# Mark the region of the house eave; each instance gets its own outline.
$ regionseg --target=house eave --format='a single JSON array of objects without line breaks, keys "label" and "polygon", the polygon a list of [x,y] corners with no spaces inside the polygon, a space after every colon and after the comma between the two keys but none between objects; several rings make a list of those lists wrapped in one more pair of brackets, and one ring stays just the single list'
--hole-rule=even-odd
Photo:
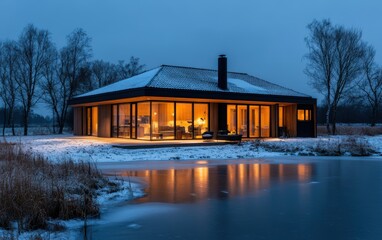
[{"label": "house eave", "polygon": [[308,96],[307,97],[299,96],[271,95],[260,94],[238,93],[223,91],[201,91],[181,89],[152,88],[148,87],[143,87],[145,88],[140,88],[124,90],[96,95],[73,98],[69,100],[69,105],[76,105],[115,100],[146,96],[153,96],[175,98],[195,98],[227,100],[246,101],[273,102],[290,102],[302,104],[316,104],[316,99]]}]

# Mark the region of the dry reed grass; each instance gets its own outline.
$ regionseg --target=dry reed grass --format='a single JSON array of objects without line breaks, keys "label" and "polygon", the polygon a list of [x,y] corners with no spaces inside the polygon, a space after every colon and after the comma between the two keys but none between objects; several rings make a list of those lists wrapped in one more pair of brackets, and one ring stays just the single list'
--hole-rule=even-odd
[{"label": "dry reed grass", "polygon": [[[338,125],[336,126],[337,130],[337,135],[358,135],[363,136],[361,135],[367,136],[371,136],[382,135],[382,128],[381,126],[377,126],[373,127],[365,125]],[[320,125],[318,126],[317,127],[317,134],[320,136],[327,136],[326,126]]]},{"label": "dry reed grass", "polygon": [[108,183],[98,170],[89,163],[75,163],[70,160],[66,160],[61,163],[57,164],[50,163],[40,155],[35,155],[23,150],[20,144],[5,143],[0,143],[0,228],[11,229],[16,225],[18,232],[26,230],[41,229],[51,229],[55,227],[49,225],[47,220],[54,219],[60,219],[85,218],[99,215],[99,208],[95,201],[95,190]]}]

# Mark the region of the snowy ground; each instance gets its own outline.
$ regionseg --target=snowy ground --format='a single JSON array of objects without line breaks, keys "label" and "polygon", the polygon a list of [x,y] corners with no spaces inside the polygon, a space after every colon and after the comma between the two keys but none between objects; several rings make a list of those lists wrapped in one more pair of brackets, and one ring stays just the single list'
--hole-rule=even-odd
[{"label": "snowy ground", "polygon": [[[138,149],[126,149],[113,147],[116,145],[157,144],[162,144],[159,142],[147,142],[122,139],[99,138],[93,137],[75,137],[72,135],[67,134],[65,135],[46,135],[6,137],[0,140],[0,142],[5,141],[23,144],[25,149],[37,154],[42,154],[53,162],[57,162],[67,159],[71,159],[75,161],[88,161],[97,163],[120,162],[147,160],[186,160],[209,159],[213,160],[218,159],[243,159],[271,157],[290,155],[320,155],[319,151],[323,149],[334,149],[334,153],[340,148],[340,155],[352,155],[349,149],[356,148],[372,149],[372,155],[377,156],[381,156],[382,150],[382,135],[370,137],[366,136],[336,136],[312,138],[304,138],[274,139],[245,141],[240,144],[221,145],[217,146],[177,147]],[[0,236],[7,238],[28,239],[38,236],[44,239],[78,239],[84,221],[78,220],[59,222],[69,230],[62,232],[52,232],[40,231],[30,232],[19,235],[15,232],[11,233],[0,230]],[[114,204],[136,197],[141,196],[143,193],[140,185],[126,182],[130,186],[123,188],[125,190],[110,194],[105,191],[100,193],[98,200],[102,209],[112,208]],[[188,141],[188,143],[194,142],[199,143],[203,141]],[[127,189],[132,188],[133,196]],[[99,224],[99,220],[90,220]]]},{"label": "snowy ground", "polygon": [[[43,135],[41,136],[28,136],[6,137],[0,141],[16,142],[23,144],[26,150],[43,155],[53,162],[56,162],[71,158],[75,161],[106,162],[116,162],[146,160],[164,160],[231,159],[253,158],[290,155],[320,155],[319,151],[333,148],[333,152],[340,148],[340,155],[351,155],[348,150],[351,149],[367,147],[372,149],[371,155],[381,155],[382,149],[382,135],[374,136],[336,136],[312,138],[300,138],[278,139],[280,138],[261,140],[245,141],[241,144],[234,144],[214,146],[178,147],[139,149],[125,149],[113,147],[114,145],[145,144],[161,144],[157,143],[133,140],[109,138],[83,137],[75,137],[72,135]],[[353,141],[353,145],[348,144]]]}]

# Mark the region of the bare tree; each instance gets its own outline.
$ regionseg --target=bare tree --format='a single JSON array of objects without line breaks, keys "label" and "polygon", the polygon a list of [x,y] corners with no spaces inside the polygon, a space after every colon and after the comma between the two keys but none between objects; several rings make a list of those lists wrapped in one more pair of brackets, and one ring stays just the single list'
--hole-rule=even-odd
[{"label": "bare tree", "polygon": [[117,66],[111,63],[103,61],[104,60],[97,60],[91,63],[91,65],[92,75],[94,79],[94,85],[96,88],[105,86],[106,85],[113,83],[118,80],[119,75],[117,70]]},{"label": "bare tree", "polygon": [[23,113],[24,135],[28,135],[29,116],[32,108],[38,101],[41,97],[41,94],[37,94],[39,85],[43,75],[44,66],[48,64],[51,60],[51,50],[53,45],[50,38],[50,33],[46,30],[39,30],[32,25],[28,25],[23,31],[18,42],[19,47],[18,62],[18,68],[20,72],[19,77],[15,79],[18,85],[20,101],[22,105]]},{"label": "bare tree", "polygon": [[92,90],[115,82],[119,80],[128,78],[136,75],[140,73],[144,70],[144,65],[139,63],[139,58],[131,57],[129,63],[125,64],[123,60],[119,61],[117,65],[112,63],[101,60],[96,60],[92,62],[90,66],[91,74],[91,83],[87,85],[87,90]]},{"label": "bare tree", "polygon": [[59,54],[55,53],[56,59],[49,64],[45,66],[45,73],[44,71],[45,80],[43,88],[47,94],[46,100],[53,110],[54,111],[58,127],[58,133],[62,135],[68,112],[68,100],[72,98],[75,95],[79,93],[80,83],[79,77],[80,79],[81,70],[88,65],[88,60],[91,56],[91,49],[90,42],[91,40],[82,29],[77,29],[67,36],[67,45],[63,48],[61,50]]},{"label": "bare tree", "polygon": [[77,76],[79,86],[77,92],[76,90],[76,94],[81,94],[92,90],[96,88],[95,83],[93,83],[92,71],[91,70],[90,64],[87,65],[81,68],[80,69],[78,77]]},{"label": "bare tree", "polygon": [[125,64],[125,62],[121,60],[121,61],[118,62],[118,70],[119,74],[118,79],[125,79],[136,75],[144,71],[145,65],[139,63],[139,58],[132,56],[130,59],[129,63]]},{"label": "bare tree", "polygon": [[12,134],[15,135],[14,110],[16,105],[16,101],[17,85],[15,81],[17,77],[17,67],[16,69],[17,61],[17,43],[13,41],[6,41],[0,48],[0,95],[4,103],[4,114],[3,137],[5,133],[5,127],[7,126],[12,128]]},{"label": "bare tree", "polygon": [[355,80],[360,76],[362,68],[362,59],[364,55],[366,46],[362,41],[362,36],[361,32],[353,29],[346,29],[341,26],[332,26],[329,20],[323,20],[321,23],[315,20],[307,27],[310,31],[310,36],[305,39],[309,50],[307,55],[308,65],[305,71],[311,79],[311,85],[325,95],[327,106],[326,120],[328,131],[330,131],[329,124],[329,118],[332,124],[331,134],[336,134],[336,114],[338,106],[346,94],[354,85]]},{"label": "bare tree", "polygon": [[372,111],[371,120],[371,126],[375,126],[377,121],[378,111],[380,107],[382,99],[382,68],[378,66],[375,62],[375,50],[372,46],[368,46],[365,54],[363,58],[363,76],[362,80],[358,84],[358,86],[366,100]]},{"label": "bare tree", "polygon": [[328,19],[321,22],[315,20],[307,26],[310,31],[310,36],[305,39],[309,52],[306,56],[308,60],[308,64],[304,72],[311,78],[310,84],[319,92],[324,95],[327,108],[325,117],[326,121],[327,132],[330,133],[330,107],[332,102],[331,97],[331,92],[332,80],[334,72],[334,50],[333,31],[333,27]]},{"label": "bare tree", "polygon": [[362,59],[365,54],[366,48],[367,45],[362,41],[362,32],[354,29],[346,29],[341,26],[337,26],[334,33],[335,39],[335,55],[336,59],[335,72],[335,79],[336,79],[334,87],[332,91],[333,98],[332,109],[332,134],[336,134],[336,120],[337,108],[339,104],[347,93],[355,88],[355,81],[361,76],[362,70]]},{"label": "bare tree", "polygon": [[65,59],[67,59],[66,67],[66,71],[68,75],[70,83],[70,98],[79,93],[80,85],[80,81],[78,81],[79,76],[83,68],[87,68],[89,64],[89,60],[92,55],[92,49],[90,43],[91,39],[86,33],[83,29],[75,29],[67,38],[67,46],[61,50],[62,54],[66,55]]},{"label": "bare tree", "polygon": [[63,94],[65,93],[65,89],[63,87],[62,81],[64,81],[64,75],[60,66],[61,62],[59,61],[59,57],[56,49],[52,54],[52,60],[49,64],[45,65],[43,73],[44,77],[44,81],[42,81],[41,86],[43,93],[43,99],[48,105],[52,107],[53,113],[53,133],[56,133],[55,128],[55,123],[54,121],[58,119],[59,111],[59,107],[64,98]]}]

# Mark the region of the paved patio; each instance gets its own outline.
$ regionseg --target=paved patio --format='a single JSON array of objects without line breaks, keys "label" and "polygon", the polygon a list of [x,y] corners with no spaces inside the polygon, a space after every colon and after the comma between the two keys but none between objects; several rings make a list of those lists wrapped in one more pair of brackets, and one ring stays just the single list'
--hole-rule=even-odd
[{"label": "paved patio", "polygon": [[177,147],[181,147],[204,146],[212,146],[232,144],[238,144],[238,142],[236,141],[214,140],[216,139],[206,140],[199,139],[187,140],[164,140],[160,141],[138,140],[134,139],[114,138],[106,138],[90,136],[72,136],[67,138],[80,139],[91,140],[91,141],[100,143],[104,143],[108,145],[112,145],[114,147],[128,149],[141,149],[156,148]]}]

